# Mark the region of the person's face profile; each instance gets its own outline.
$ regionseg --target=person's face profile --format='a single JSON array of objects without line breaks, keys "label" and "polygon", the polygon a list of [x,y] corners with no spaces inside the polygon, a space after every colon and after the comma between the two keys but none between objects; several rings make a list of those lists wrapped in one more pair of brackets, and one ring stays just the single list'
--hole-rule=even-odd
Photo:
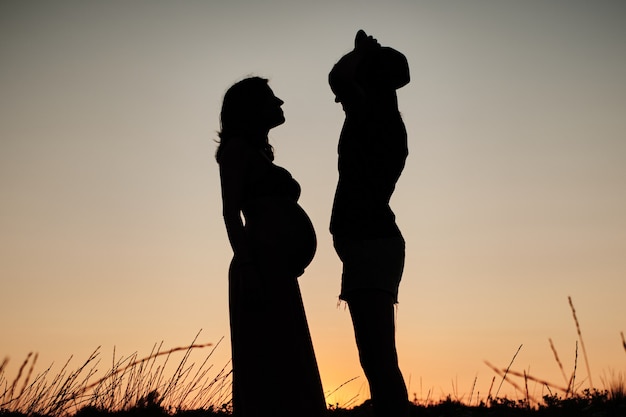
[{"label": "person's face profile", "polygon": [[261,103],[261,113],[267,127],[270,129],[280,125],[284,123],[285,119],[283,111],[281,107],[284,102],[280,98],[276,97],[273,91],[268,87],[266,92],[264,98]]}]

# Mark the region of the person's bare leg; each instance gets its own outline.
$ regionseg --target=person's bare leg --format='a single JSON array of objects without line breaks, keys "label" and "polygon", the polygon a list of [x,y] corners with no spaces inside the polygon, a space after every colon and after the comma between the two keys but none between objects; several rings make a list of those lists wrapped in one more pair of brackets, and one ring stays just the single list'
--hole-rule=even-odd
[{"label": "person's bare leg", "polygon": [[408,417],[409,407],[408,395],[405,383],[398,365],[398,360],[395,342],[395,330],[394,301],[392,295],[386,292],[375,290],[361,290],[350,294],[348,305],[350,309],[361,364],[368,380],[375,414],[380,417]]}]

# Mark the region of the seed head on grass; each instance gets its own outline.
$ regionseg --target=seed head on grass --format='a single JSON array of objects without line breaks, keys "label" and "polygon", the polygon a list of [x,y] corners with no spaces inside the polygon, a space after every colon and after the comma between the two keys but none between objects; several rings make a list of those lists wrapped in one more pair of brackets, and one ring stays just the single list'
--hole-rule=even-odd
[{"label": "seed head on grass", "polygon": [[9,397],[14,398],[15,389],[19,381],[20,380],[24,369],[28,363],[30,359],[33,354],[33,352],[29,352],[26,358],[19,368],[18,373],[13,382],[11,386],[11,388],[9,392]]},{"label": "seed head on grass", "polygon": [[589,382],[590,389],[593,391],[593,385],[590,368],[588,359],[579,323],[576,315],[576,311],[573,304],[572,299],[569,295],[568,297],[569,305],[570,305],[577,330],[578,334],[580,340],[587,371]]},{"label": "seed head on grass", "polygon": [[568,378],[567,378],[565,373],[564,368],[560,360],[556,349],[551,338],[549,338],[549,341],[551,349],[554,355],[556,361],[560,369],[565,382],[566,383],[568,382]]},{"label": "seed head on grass", "polygon": [[30,365],[29,370],[23,383],[19,393],[17,397],[18,401],[18,404],[27,387],[33,372],[35,365],[37,362],[38,357],[38,353],[36,353],[33,360]]},{"label": "seed head on grass", "polygon": [[566,394],[569,393],[573,396],[575,391],[574,386],[575,379],[576,375],[578,358],[578,341],[576,341],[575,358],[574,364],[574,368],[568,384],[568,390]]}]

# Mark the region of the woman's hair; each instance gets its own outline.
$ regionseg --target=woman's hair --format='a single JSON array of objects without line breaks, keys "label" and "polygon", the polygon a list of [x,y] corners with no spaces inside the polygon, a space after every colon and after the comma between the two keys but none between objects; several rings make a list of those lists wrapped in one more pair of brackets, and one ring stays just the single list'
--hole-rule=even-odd
[{"label": "woman's hair", "polygon": [[233,137],[239,136],[243,139],[257,141],[251,145],[265,152],[273,161],[273,150],[266,138],[260,139],[254,134],[262,121],[260,107],[267,98],[268,88],[268,80],[260,77],[251,77],[242,80],[236,83],[227,90],[224,96],[220,116],[221,130],[218,134],[220,139],[216,154],[216,160],[219,162],[223,145]]}]

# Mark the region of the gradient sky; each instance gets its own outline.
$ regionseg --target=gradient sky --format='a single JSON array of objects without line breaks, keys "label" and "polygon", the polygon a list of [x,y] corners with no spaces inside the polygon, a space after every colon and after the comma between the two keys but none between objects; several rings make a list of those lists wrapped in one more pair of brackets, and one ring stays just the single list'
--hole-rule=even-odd
[{"label": "gradient sky", "polygon": [[[67,1],[41,2],[1,0],[0,5],[0,251],[0,357],[10,357],[8,372],[15,372],[29,351],[39,352],[40,369],[74,355],[79,362],[101,344],[105,360],[115,346],[118,353],[147,355],[156,341],[169,348],[188,344],[201,328],[200,343],[226,340],[214,357],[218,367],[229,358],[228,332],[227,269],[232,254],[222,221],[218,168],[213,158],[221,99],[228,86],[250,74],[268,77],[277,96],[283,99],[287,123],[271,132],[277,164],[286,167],[303,187],[301,202],[316,227],[319,243],[316,257],[300,281],[325,390],[330,391],[351,378],[360,376],[328,400],[343,403],[357,393],[363,401],[368,394],[358,361],[348,310],[337,304],[341,266],[332,248],[328,225],[336,178],[336,146],[343,115],[327,84],[327,74],[339,57],[350,50],[359,27],[408,56],[413,82],[399,91],[400,106],[409,132],[410,157],[391,204],[407,241],[407,260],[398,309],[398,350],[409,391],[422,398],[458,393],[487,392],[494,373],[483,361],[505,368],[523,344],[512,368],[563,386],[563,379],[547,340],[551,338],[568,373],[573,369],[577,332],[567,298],[574,300],[596,388],[610,372],[626,372],[626,357],[619,333],[626,330],[626,139],[626,4],[621,1],[272,1]],[[579,357],[577,381],[588,383],[585,367]],[[541,385],[530,385],[531,394],[542,395]]]}]

